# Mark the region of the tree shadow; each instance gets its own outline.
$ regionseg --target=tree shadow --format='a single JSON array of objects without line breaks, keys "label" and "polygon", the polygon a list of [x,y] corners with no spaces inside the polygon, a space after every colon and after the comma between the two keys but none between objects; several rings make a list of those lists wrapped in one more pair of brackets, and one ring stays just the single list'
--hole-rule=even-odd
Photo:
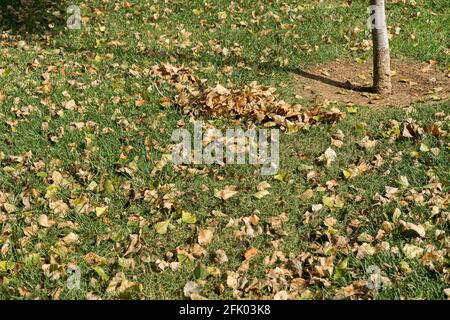
[{"label": "tree shadow", "polygon": [[[362,93],[374,93],[373,86],[362,86],[353,84],[349,81],[344,82],[322,76],[318,74],[314,74],[301,68],[297,68],[288,66],[281,66],[271,63],[258,63],[247,59],[241,56],[242,62],[246,65],[257,70],[272,72],[284,72],[296,74],[301,77],[323,83],[335,87]],[[192,53],[167,52],[163,51],[157,52],[156,51],[150,54],[152,54],[159,57],[160,59],[164,60],[164,58],[168,59],[171,57],[175,57],[177,62],[182,64],[189,65],[194,61],[198,60]],[[230,65],[236,66],[239,61],[230,61]],[[215,64],[218,66],[216,67],[221,67],[222,65]]]},{"label": "tree shadow", "polygon": [[362,92],[373,93],[373,87],[355,85],[348,81],[344,82],[337,81],[329,78],[324,77],[320,75],[310,73],[306,71],[298,69],[296,72],[299,76],[313,80],[321,82],[328,85],[358,92]]},{"label": "tree shadow", "polygon": [[322,83],[339,88],[350,90],[357,92],[362,92],[373,93],[373,87],[369,86],[361,86],[352,84],[350,81],[343,82],[339,81],[306,71],[300,68],[284,67],[277,66],[272,64],[265,63],[257,66],[263,70],[280,71],[280,70],[291,73],[294,73],[301,77],[316,81],[322,82]]},{"label": "tree shadow", "polygon": [[44,35],[55,32],[60,27],[65,25],[64,1],[52,0],[0,0],[0,33],[9,33],[13,35],[19,35],[25,37],[33,35]]}]

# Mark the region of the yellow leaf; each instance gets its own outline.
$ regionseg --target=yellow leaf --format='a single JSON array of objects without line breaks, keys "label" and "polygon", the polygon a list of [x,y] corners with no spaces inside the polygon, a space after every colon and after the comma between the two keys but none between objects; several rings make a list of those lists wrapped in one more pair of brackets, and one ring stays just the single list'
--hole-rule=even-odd
[{"label": "yellow leaf", "polygon": [[333,208],[334,206],[334,199],[333,197],[323,196],[322,201],[324,205],[330,208]]},{"label": "yellow leaf", "polygon": [[156,232],[159,234],[163,234],[167,233],[168,227],[170,223],[170,220],[166,220],[164,221],[163,221],[156,223],[155,228]]},{"label": "yellow leaf", "polygon": [[94,266],[94,271],[98,274],[103,281],[107,281],[109,280],[109,276],[106,273],[101,267],[97,266],[95,268]]},{"label": "yellow leaf", "polygon": [[16,262],[8,261],[0,261],[0,271],[9,271],[14,269],[16,264],[14,263]]},{"label": "yellow leaf", "polygon": [[58,186],[57,186],[53,184],[47,187],[47,190],[45,196],[46,199],[52,198],[58,191]]},{"label": "yellow leaf", "polygon": [[188,212],[184,210],[182,212],[182,222],[190,224],[192,224],[196,223],[197,219],[195,215]]},{"label": "yellow leaf", "polygon": [[352,172],[348,170],[342,170],[344,177],[347,179],[351,178],[352,174]]},{"label": "yellow leaf", "polygon": [[253,195],[255,198],[260,199],[264,197],[265,196],[270,194],[270,192],[266,190],[262,190],[258,192]]},{"label": "yellow leaf", "polygon": [[110,181],[109,179],[104,182],[104,188],[107,193],[113,193],[115,190],[115,188],[111,180]]},{"label": "yellow leaf", "polygon": [[347,112],[350,113],[357,113],[358,109],[357,107],[350,106],[348,107],[347,108]]},{"label": "yellow leaf", "polygon": [[106,206],[102,206],[100,207],[96,207],[95,210],[96,216],[99,217],[103,215],[107,212],[108,207]]},{"label": "yellow leaf", "polygon": [[282,172],[274,176],[274,179],[280,181],[280,182],[284,182],[288,174],[287,172]]}]

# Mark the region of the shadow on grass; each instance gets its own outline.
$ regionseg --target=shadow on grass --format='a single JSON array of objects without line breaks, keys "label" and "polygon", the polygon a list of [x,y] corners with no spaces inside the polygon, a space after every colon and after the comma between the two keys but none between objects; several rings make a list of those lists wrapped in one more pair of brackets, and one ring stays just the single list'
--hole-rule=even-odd
[{"label": "shadow on grass", "polygon": [[[344,82],[339,81],[306,71],[301,68],[286,66],[281,66],[271,63],[256,63],[242,58],[244,61],[230,61],[229,65],[237,66],[239,62],[244,62],[246,65],[261,71],[280,72],[284,72],[296,74],[301,77],[316,81],[321,82],[330,86],[336,87],[363,93],[364,92],[373,93],[373,87],[369,86],[361,86],[353,84],[350,81]],[[177,62],[181,64],[188,65],[193,61],[198,60],[194,55],[172,52],[173,53],[162,51],[153,51],[148,53],[162,59],[170,59],[170,57],[175,57]],[[218,68],[223,67],[223,61],[220,65],[216,59],[215,63]]]},{"label": "shadow on grass", "polygon": [[294,73],[301,77],[316,81],[321,82],[325,84],[339,88],[342,88],[358,92],[364,92],[373,93],[373,87],[355,85],[349,82],[342,82],[316,74],[300,69],[302,68],[283,67],[277,66],[270,64],[261,64],[257,66],[259,69],[266,70],[275,71],[280,70],[291,73]]},{"label": "shadow on grass", "polygon": [[65,6],[64,1],[56,0],[0,0],[0,32],[3,33],[7,32],[13,35],[19,35],[25,37],[33,35],[44,35],[53,33],[61,27],[65,25]]}]

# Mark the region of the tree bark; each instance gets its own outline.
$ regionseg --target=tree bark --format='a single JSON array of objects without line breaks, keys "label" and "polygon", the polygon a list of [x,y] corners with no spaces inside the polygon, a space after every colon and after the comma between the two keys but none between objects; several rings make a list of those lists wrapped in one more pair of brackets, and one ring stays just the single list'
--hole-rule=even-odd
[{"label": "tree bark", "polygon": [[382,94],[390,94],[392,90],[391,80],[390,57],[389,41],[386,21],[384,0],[371,0],[371,7],[375,14],[375,23],[372,27],[373,53],[373,88],[374,92]]}]

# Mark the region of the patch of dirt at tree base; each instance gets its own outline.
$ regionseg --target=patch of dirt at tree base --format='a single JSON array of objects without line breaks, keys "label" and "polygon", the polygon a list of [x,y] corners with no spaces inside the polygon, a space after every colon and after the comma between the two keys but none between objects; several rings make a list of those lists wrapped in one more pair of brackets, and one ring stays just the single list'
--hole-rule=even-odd
[{"label": "patch of dirt at tree base", "polygon": [[405,106],[417,102],[446,101],[450,96],[450,72],[445,73],[437,69],[433,63],[423,63],[395,59],[391,60],[392,79],[392,95],[382,96],[371,92],[372,80],[372,62],[363,63],[351,62],[346,62],[338,60],[331,62],[316,65],[297,71],[296,80],[296,94],[307,100],[312,100],[318,103],[322,103],[326,100],[349,104],[376,106]]}]

